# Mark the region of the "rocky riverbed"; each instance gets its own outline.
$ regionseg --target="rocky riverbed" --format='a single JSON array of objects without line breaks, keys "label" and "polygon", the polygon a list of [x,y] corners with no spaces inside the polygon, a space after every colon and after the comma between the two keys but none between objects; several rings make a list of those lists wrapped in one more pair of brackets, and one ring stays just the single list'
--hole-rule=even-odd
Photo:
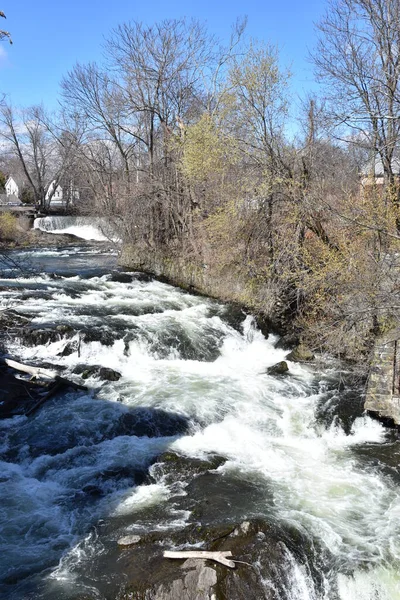
[{"label": "rocky riverbed", "polygon": [[[38,600],[219,599],[260,598],[282,600],[393,600],[398,598],[398,511],[400,507],[397,435],[363,415],[362,394],[335,362],[303,362],[311,357],[257,326],[256,320],[236,306],[225,305],[198,295],[194,296],[143,275],[117,271],[115,255],[103,246],[81,245],[11,251],[0,285],[3,354],[29,365],[50,369],[87,389],[64,388],[26,417],[37,391],[34,383],[18,379],[3,365],[0,369],[3,389],[0,454],[2,470],[0,543],[1,547],[0,592],[8,600],[34,598]],[[164,550],[232,551],[235,569],[197,558],[186,561],[163,558]]]}]

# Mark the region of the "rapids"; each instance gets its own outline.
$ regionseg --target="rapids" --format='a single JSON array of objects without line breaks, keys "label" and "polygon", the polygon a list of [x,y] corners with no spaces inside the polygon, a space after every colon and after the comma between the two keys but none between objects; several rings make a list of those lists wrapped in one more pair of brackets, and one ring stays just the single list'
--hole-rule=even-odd
[{"label": "rapids", "polygon": [[[236,522],[257,517],[272,523],[278,531],[290,526],[305,540],[312,569],[307,569],[287,547],[285,568],[292,584],[281,591],[282,600],[398,600],[400,596],[400,507],[399,446],[397,437],[361,412],[360,391],[344,384],[336,363],[327,361],[323,370],[290,362],[290,376],[277,378],[266,374],[266,368],[285,358],[289,351],[276,348],[277,336],[264,337],[253,318],[237,309],[200,296],[195,296],[140,274],[118,272],[115,255],[90,247],[14,252],[0,276],[0,307],[12,307],[36,328],[66,326],[59,340],[36,346],[25,345],[17,334],[7,340],[7,353],[24,362],[58,364],[70,378],[87,366],[98,365],[114,369],[122,375],[118,382],[99,381],[94,374],[87,379],[88,392],[69,391],[53,398],[31,417],[17,416],[0,420],[0,545],[0,594],[7,600],[33,599],[116,598],[123,572],[112,558],[117,538],[128,533],[180,530],[197,519],[192,506],[210,504],[200,519],[207,523]],[[183,472],[180,481],[170,482],[159,462],[167,450],[191,460],[219,457],[208,488],[188,486]],[[276,583],[265,580],[266,593]]]}]

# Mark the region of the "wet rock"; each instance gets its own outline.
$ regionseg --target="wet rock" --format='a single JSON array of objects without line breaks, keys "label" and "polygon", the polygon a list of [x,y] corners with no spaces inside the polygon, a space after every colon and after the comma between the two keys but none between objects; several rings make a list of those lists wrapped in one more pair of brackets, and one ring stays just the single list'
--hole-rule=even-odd
[{"label": "wet rock", "polygon": [[143,272],[134,272],[133,274],[132,272],[132,277],[137,281],[138,281],[142,283],[148,283],[153,282],[154,278],[151,274]]},{"label": "wet rock", "polygon": [[271,331],[271,327],[270,323],[267,319],[260,316],[256,316],[256,322],[258,327],[266,339],[268,338],[269,334]]},{"label": "wet rock", "polygon": [[27,380],[17,379],[14,376],[5,366],[1,365],[0,370],[0,419],[5,418],[9,418],[15,415],[25,414],[38,400],[38,387]]},{"label": "wet rock", "polygon": [[102,367],[99,370],[98,375],[100,379],[110,381],[118,381],[122,376],[122,374],[110,368]]},{"label": "wet rock", "polygon": [[182,474],[185,474],[185,479],[191,479],[194,477],[207,472],[210,470],[214,470],[226,462],[226,459],[217,455],[211,456],[204,460],[191,458],[172,452],[166,452],[158,457],[157,462],[162,465],[162,469],[163,475],[167,477],[169,481],[173,481],[176,479],[182,479]]},{"label": "wet rock", "polygon": [[312,361],[315,357],[314,355],[308,347],[301,343],[286,356],[287,360],[295,362],[305,362]]},{"label": "wet rock", "polygon": [[222,315],[221,314],[221,319],[225,322],[231,327],[243,335],[243,324],[246,318],[246,313],[241,306],[233,303],[226,306],[224,311]]},{"label": "wet rock", "polygon": [[117,544],[120,546],[124,547],[131,546],[137,544],[141,541],[141,537],[137,535],[128,535],[118,539]]},{"label": "wet rock", "polygon": [[289,368],[286,361],[281,361],[276,364],[267,368],[267,369],[266,373],[270,375],[277,376],[285,375],[289,372]]},{"label": "wet rock", "polygon": [[110,279],[112,282],[123,283],[131,283],[134,276],[130,273],[120,272],[113,272],[111,275]]},{"label": "wet rock", "polygon": [[68,356],[74,353],[79,351],[80,344],[78,340],[74,340],[67,343],[59,354],[61,356]]},{"label": "wet rock", "polygon": [[21,341],[21,343],[29,347],[40,345],[46,345],[60,340],[63,336],[60,332],[54,329],[45,329],[28,328],[19,331],[18,336]]},{"label": "wet rock", "polygon": [[81,331],[80,336],[81,340],[85,343],[89,343],[95,341],[97,341],[106,346],[111,346],[118,337],[117,332],[112,332],[105,328],[98,329],[93,328],[84,330]]},{"label": "wet rock", "polygon": [[274,347],[277,349],[290,350],[295,346],[296,346],[300,343],[299,341],[299,337],[295,334],[285,334],[287,335],[282,335],[276,343]]},{"label": "wet rock", "polygon": [[[218,599],[241,600],[281,600],[290,596],[293,591],[294,569],[300,569],[313,585],[316,598],[322,593],[323,579],[320,572],[314,566],[316,548],[312,539],[291,527],[281,528],[262,520],[254,519],[225,526],[207,527],[190,526],[181,531],[164,534],[150,534],[142,537],[140,552],[129,548],[121,559],[129,583],[119,598],[123,600],[140,597],[146,600],[214,600]],[[215,552],[231,551],[237,568],[230,569],[222,565],[201,559],[192,559],[184,561],[163,559],[163,550],[171,548],[192,549],[194,544],[199,549]]]},{"label": "wet rock", "polygon": [[138,407],[120,417],[118,424],[118,431],[119,435],[134,435],[140,437],[146,436],[149,437],[167,437],[187,433],[189,426],[188,420],[183,416],[166,412],[162,410],[147,409],[143,407]]},{"label": "wet rock", "polygon": [[83,379],[87,379],[91,377],[96,377],[102,380],[113,381],[118,381],[122,376],[122,374],[110,368],[104,367],[100,365],[89,365],[79,364],[74,368],[73,373],[80,375]]},{"label": "wet rock", "polygon": [[67,336],[65,335],[71,336],[75,334],[75,330],[70,326],[65,324],[61,324],[56,327],[56,331],[65,336]]}]

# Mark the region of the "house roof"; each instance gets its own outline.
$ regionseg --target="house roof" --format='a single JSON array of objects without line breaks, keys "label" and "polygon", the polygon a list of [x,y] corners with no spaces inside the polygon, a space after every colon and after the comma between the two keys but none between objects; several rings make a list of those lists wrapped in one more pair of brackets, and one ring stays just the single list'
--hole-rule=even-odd
[{"label": "house roof", "polygon": [[17,185],[20,191],[24,186],[24,185],[26,182],[24,178],[20,175],[13,174],[9,174],[9,175],[6,182],[6,184],[8,180],[12,178]]}]

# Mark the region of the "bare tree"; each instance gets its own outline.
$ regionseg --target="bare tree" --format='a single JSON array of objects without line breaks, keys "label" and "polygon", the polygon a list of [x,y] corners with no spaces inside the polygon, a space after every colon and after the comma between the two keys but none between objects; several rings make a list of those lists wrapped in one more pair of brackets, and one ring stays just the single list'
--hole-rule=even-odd
[{"label": "bare tree", "polygon": [[[0,30],[0,41],[6,39],[8,39],[9,43],[12,44],[11,34],[7,31],[3,30]],[[0,11],[0,17],[5,18],[6,18],[6,16],[3,11]]]},{"label": "bare tree", "polygon": [[4,103],[0,109],[0,135],[6,143],[6,151],[17,158],[34,196],[35,202],[40,208],[46,211],[64,173],[68,167],[76,147],[76,132],[67,132],[57,120],[52,120],[42,107],[33,107],[26,109],[18,116],[16,112],[11,105]]},{"label": "bare tree", "polygon": [[377,156],[382,162],[387,184],[394,188],[396,183],[393,160],[400,140],[400,3],[396,0],[330,0],[328,10],[323,20],[319,23],[318,28],[321,34],[317,49],[313,57],[319,79],[327,84],[328,106],[333,124],[347,128],[344,135],[349,136],[349,130],[358,132],[358,140],[371,150],[372,170]]}]

